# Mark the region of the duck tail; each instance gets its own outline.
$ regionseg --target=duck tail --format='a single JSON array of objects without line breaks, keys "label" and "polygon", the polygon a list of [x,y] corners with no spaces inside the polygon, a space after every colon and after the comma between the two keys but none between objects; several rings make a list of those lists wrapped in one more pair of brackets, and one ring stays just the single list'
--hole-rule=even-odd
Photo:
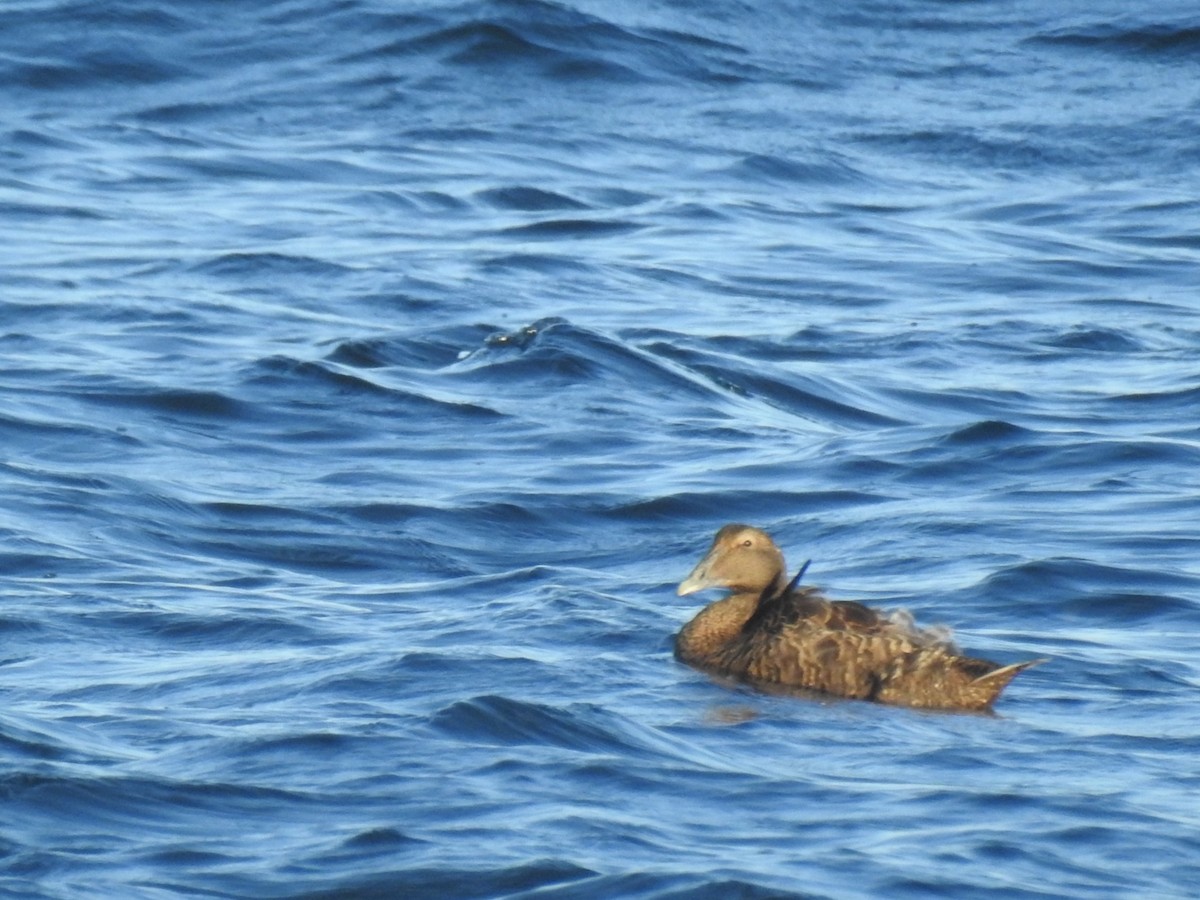
[{"label": "duck tail", "polygon": [[995,669],[973,680],[970,685],[981,696],[985,696],[989,705],[996,699],[1014,677],[1021,672],[1029,668],[1049,661],[1049,658],[1039,658],[1008,665]]}]

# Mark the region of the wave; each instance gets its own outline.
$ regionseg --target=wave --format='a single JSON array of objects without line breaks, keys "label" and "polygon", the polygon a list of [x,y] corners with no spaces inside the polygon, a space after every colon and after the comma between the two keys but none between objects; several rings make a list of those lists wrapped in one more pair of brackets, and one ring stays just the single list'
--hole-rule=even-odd
[{"label": "wave", "polygon": [[587,204],[563,194],[531,186],[523,185],[488,189],[479,192],[474,196],[477,200],[499,209],[526,211],[537,211],[580,210],[589,208]]},{"label": "wave", "polygon": [[416,386],[412,389],[385,382],[385,376],[368,377],[361,371],[344,371],[338,363],[295,359],[283,356],[276,356],[257,361],[246,383],[258,389],[267,389],[291,395],[299,384],[305,384],[318,393],[310,395],[310,403],[319,398],[334,403],[339,396],[356,395],[373,397],[386,402],[388,409],[394,413],[413,412],[437,413],[471,418],[500,419],[504,415],[485,403],[466,399],[433,397],[430,389]]},{"label": "wave", "polygon": [[632,27],[558,3],[493,0],[486,2],[464,4],[450,11],[458,20],[450,24],[428,16],[386,15],[375,18],[373,33],[385,36],[377,45],[344,58],[352,62],[397,58],[409,61],[413,55],[433,57],[444,65],[489,72],[525,73],[562,82],[579,81],[614,85],[682,79],[730,85],[762,73],[748,60],[744,47],[697,33],[649,27]]},{"label": "wave", "polygon": [[332,885],[288,895],[297,900],[335,900],[346,897],[359,897],[365,900],[382,900],[393,897],[484,897],[517,896],[535,892],[546,897],[614,896],[602,893],[580,893],[581,883],[598,876],[594,870],[567,861],[543,858],[505,866],[416,866],[404,871],[355,876],[336,880],[317,874],[319,880],[336,882]]},{"label": "wave", "polygon": [[499,233],[507,237],[524,239],[529,238],[551,240],[593,238],[617,236],[635,231],[643,227],[635,222],[616,220],[586,219],[555,219],[505,228]]},{"label": "wave", "polygon": [[1028,39],[1029,43],[1107,52],[1150,59],[1184,57],[1191,61],[1200,47],[1200,27],[1192,23],[1138,23],[1128,20],[1124,22],[1106,22],[1046,31]]},{"label": "wave", "polygon": [[704,398],[712,396],[711,388],[687,373],[618,339],[606,336],[597,331],[579,327],[560,317],[547,317],[515,331],[492,333],[480,348],[469,353],[442,372],[455,378],[468,377],[481,383],[523,381],[535,384],[546,376],[593,386],[598,391],[615,386],[649,398]]},{"label": "wave", "polygon": [[457,702],[433,715],[431,723],[437,729],[462,739],[508,745],[519,744],[541,744],[586,752],[638,752],[642,749],[616,728],[611,718],[597,709],[578,707],[569,710],[561,710],[542,704],[524,702],[497,695],[486,695],[469,700]]},{"label": "wave", "polygon": [[554,316],[518,330],[492,335],[483,347],[446,369],[447,374],[522,380],[551,376],[554,380],[589,385],[595,390],[614,386],[650,401],[664,401],[680,407],[694,406],[718,420],[728,416],[728,403],[762,403],[802,420],[840,429],[900,425],[904,421],[875,408],[885,403],[829,378],[789,373],[778,367],[755,367],[754,360],[705,352],[675,341],[658,339],[639,345],[580,327]]},{"label": "wave", "polygon": [[771,154],[751,154],[724,168],[722,172],[744,183],[819,185],[847,184],[856,182],[864,183],[870,179],[846,160],[824,154],[807,161]]},{"label": "wave", "polygon": [[339,276],[351,271],[347,267],[316,258],[271,252],[248,253],[244,252],[227,253],[196,264],[191,268],[198,273],[241,281],[247,280],[301,277],[306,278]]},{"label": "wave", "polygon": [[1049,558],[1030,561],[1001,569],[987,578],[981,587],[987,597],[997,600],[1006,600],[1017,596],[1043,598],[1041,603],[1052,620],[1072,619],[1127,624],[1155,622],[1164,627],[1169,622],[1185,621],[1200,624],[1200,607],[1193,601],[1166,590],[1192,589],[1194,580],[1158,571],[1104,565],[1090,560],[1066,558]]}]

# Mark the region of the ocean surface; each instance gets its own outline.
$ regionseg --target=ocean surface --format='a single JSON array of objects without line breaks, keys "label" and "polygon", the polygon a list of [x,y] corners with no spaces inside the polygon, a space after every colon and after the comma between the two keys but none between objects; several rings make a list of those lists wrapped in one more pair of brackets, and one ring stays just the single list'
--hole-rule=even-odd
[{"label": "ocean surface", "polygon": [[[3,898],[1186,898],[1200,891],[1200,16],[1195,3],[716,0],[237,0],[6,0],[0,13],[0,890]],[[830,593],[949,626],[966,651],[1002,662],[1050,658],[1011,683],[992,716],[932,714],[859,702],[770,695],[718,682],[673,660],[672,636],[699,606],[673,590],[726,521],[761,525]]]}]

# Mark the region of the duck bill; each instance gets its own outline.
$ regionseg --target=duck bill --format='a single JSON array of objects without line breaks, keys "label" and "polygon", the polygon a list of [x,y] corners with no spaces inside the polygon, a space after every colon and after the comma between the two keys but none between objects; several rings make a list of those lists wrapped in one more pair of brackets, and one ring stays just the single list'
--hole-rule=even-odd
[{"label": "duck bill", "polygon": [[724,586],[718,581],[710,575],[710,568],[711,560],[710,556],[706,556],[679,585],[677,589],[677,596],[689,595],[708,588]]}]

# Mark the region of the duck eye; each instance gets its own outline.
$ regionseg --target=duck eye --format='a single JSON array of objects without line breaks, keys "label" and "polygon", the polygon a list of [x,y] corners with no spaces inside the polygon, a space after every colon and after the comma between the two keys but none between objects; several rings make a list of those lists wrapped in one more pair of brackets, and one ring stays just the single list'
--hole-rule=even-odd
[{"label": "duck eye", "polygon": [[748,548],[753,546],[753,542],[752,539],[747,539],[742,542],[742,546]]}]

